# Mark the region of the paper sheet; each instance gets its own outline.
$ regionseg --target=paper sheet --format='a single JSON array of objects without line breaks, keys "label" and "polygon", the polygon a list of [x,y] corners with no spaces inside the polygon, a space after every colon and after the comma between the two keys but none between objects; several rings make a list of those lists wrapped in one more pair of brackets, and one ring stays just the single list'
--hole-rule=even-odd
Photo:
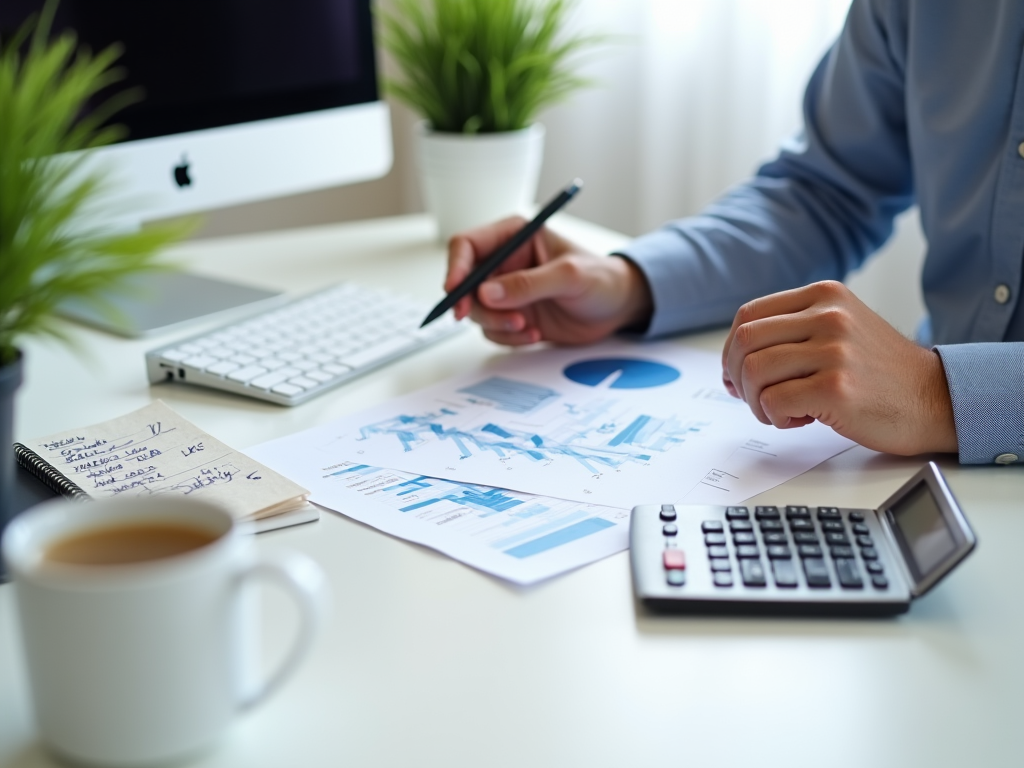
[{"label": "paper sheet", "polygon": [[[126,415],[98,424],[67,431],[25,442],[28,447],[77,485],[91,498],[161,494],[186,495],[220,505],[237,517],[257,517],[278,512],[283,504],[292,507],[300,504],[306,490],[217,440],[186,420],[159,400]],[[306,518],[316,519],[305,510]]]}]

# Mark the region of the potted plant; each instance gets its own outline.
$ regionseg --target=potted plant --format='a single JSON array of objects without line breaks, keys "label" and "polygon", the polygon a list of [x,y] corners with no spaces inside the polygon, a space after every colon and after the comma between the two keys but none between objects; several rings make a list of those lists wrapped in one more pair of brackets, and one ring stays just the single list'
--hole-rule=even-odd
[{"label": "potted plant", "polygon": [[442,242],[458,231],[517,212],[523,212],[534,202],[542,159],[544,127],[535,121],[538,112],[588,83],[573,72],[578,53],[603,39],[596,36],[565,36],[563,27],[574,0],[393,0],[393,11],[380,13],[382,44],[396,61],[401,77],[387,82],[388,91],[423,116],[416,129],[417,153],[422,187],[428,210],[436,217]]},{"label": "potted plant", "polygon": [[78,47],[74,35],[67,31],[51,39],[50,30],[56,3],[48,2],[38,19],[30,19],[14,37],[0,41],[0,533],[12,513],[15,464],[13,452],[13,397],[22,380],[22,355],[17,346],[18,338],[43,332],[68,340],[53,316],[59,303],[73,298],[102,304],[100,294],[140,271],[162,268],[155,258],[158,250],[184,233],[183,226],[173,225],[130,232],[114,231],[103,223],[110,206],[110,186],[102,169],[89,165],[89,149],[116,141],[124,130],[105,124],[114,112],[138,96],[126,91],[91,105],[90,100],[123,77],[114,64],[120,52],[112,47],[94,55]]}]

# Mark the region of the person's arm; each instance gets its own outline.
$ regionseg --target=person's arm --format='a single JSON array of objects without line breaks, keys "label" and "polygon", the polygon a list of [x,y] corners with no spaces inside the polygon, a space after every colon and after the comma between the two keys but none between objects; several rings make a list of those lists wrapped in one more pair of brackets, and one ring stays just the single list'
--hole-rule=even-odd
[{"label": "person's arm", "polygon": [[653,294],[654,311],[646,334],[654,336],[730,322],[738,308],[751,299],[820,280],[841,279],[891,236],[894,217],[913,202],[912,167],[907,141],[902,64],[905,22],[897,16],[902,4],[854,0],[842,35],[814,71],[804,98],[804,131],[751,180],[734,188],[697,216],[673,222],[637,240],[619,252],[642,269]]},{"label": "person's arm", "polygon": [[960,463],[967,464],[1016,463],[1024,459],[1024,342],[1002,342],[941,345],[934,348],[942,359],[955,420]]}]

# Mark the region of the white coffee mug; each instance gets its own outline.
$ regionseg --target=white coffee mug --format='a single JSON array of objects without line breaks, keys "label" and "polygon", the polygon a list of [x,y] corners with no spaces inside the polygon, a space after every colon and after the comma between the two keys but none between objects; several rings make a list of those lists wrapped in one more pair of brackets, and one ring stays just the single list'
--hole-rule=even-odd
[{"label": "white coffee mug", "polygon": [[[109,766],[145,765],[183,758],[214,744],[236,714],[262,700],[299,665],[325,615],[326,586],[322,570],[307,557],[292,553],[270,560],[257,560],[249,526],[238,522],[220,508],[181,498],[130,500],[47,502],[13,520],[3,537],[3,555],[14,582],[35,711],[42,738],[55,753],[81,762]],[[43,560],[52,544],[92,530],[153,520],[198,528],[211,535],[212,543],[172,556],[130,564],[74,565]],[[257,655],[257,613],[246,584],[259,577],[273,579],[294,597],[300,609],[301,626],[293,647],[276,672],[262,685],[252,685],[251,664]]]}]

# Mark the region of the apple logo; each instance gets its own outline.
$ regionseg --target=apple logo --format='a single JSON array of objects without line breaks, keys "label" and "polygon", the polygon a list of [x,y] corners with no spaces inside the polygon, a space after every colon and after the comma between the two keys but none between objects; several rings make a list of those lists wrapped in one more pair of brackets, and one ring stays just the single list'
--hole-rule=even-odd
[{"label": "apple logo", "polygon": [[173,168],[173,179],[180,188],[188,187],[192,184],[192,180],[189,175],[189,163],[186,156],[183,155],[180,164]]}]

